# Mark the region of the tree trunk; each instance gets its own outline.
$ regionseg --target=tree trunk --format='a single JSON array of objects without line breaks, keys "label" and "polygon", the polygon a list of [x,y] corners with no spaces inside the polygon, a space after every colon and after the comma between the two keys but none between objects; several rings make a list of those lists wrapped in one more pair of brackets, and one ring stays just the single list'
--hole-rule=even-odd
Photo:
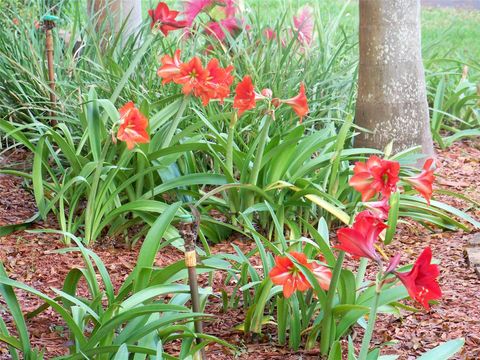
[{"label": "tree trunk", "polygon": [[360,12],[359,41],[360,55],[358,89],[356,109],[356,124],[371,131],[372,133],[363,132],[355,138],[355,147],[371,147],[383,150],[387,144],[393,141],[393,152],[395,153],[420,144],[424,154],[431,157],[434,153],[430,128],[429,111],[426,96],[426,86],[421,51],[420,4],[420,0],[359,0]]},{"label": "tree trunk", "polygon": [[142,23],[142,5],[141,0],[88,0],[88,8],[89,12],[96,21],[95,27],[98,33],[102,33],[106,37],[112,36],[112,24],[113,26],[113,31],[117,33],[126,20],[126,23],[122,35],[122,42],[124,43],[129,36],[139,30]]}]

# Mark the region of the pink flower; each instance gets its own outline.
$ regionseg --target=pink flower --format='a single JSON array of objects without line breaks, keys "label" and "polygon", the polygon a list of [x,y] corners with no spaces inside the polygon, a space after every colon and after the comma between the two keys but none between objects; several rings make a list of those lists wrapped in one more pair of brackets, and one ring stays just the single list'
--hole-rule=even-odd
[{"label": "pink flower", "polygon": [[214,6],[218,4],[222,8],[226,18],[232,17],[236,12],[234,0],[187,0],[185,3],[184,13],[188,26],[191,26],[194,20],[201,12],[205,12],[209,10]]},{"label": "pink flower", "polygon": [[378,201],[368,202],[364,204],[367,208],[371,209],[371,211],[375,212],[380,219],[384,220],[388,219],[388,216],[390,208],[389,203],[389,199],[385,197],[381,199],[383,200]]},{"label": "pink flower", "polygon": [[329,289],[330,284],[332,276],[332,274],[331,270],[327,267],[320,264],[315,261],[311,263],[312,269],[312,271],[314,275],[322,289],[327,290]]},{"label": "pink flower", "polygon": [[207,34],[219,40],[219,41],[223,41],[226,36],[226,32],[232,34],[241,28],[238,25],[237,19],[232,17],[233,18],[229,18],[215,22],[211,22],[207,24],[205,30]]},{"label": "pink flower", "polygon": [[294,26],[294,30],[298,33],[298,38],[299,42],[303,45],[310,45],[313,38],[314,24],[313,9],[307,5],[299,9],[296,16],[293,17]]},{"label": "pink flower", "polygon": [[273,40],[277,38],[277,35],[275,31],[271,28],[267,28],[265,29],[264,29],[263,33],[267,40]]}]

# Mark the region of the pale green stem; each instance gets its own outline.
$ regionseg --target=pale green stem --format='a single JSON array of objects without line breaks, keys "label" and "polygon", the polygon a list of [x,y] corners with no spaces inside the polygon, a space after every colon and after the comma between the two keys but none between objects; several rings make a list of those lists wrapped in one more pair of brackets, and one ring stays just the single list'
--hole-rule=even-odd
[{"label": "pale green stem", "polygon": [[183,114],[189,101],[189,96],[185,96],[182,100],[178,111],[174,119],[171,124],[167,134],[164,140],[163,144],[161,148],[163,149],[169,147],[173,138],[175,134],[175,132],[183,116]]},{"label": "pale green stem", "polygon": [[360,288],[365,276],[366,270],[368,263],[368,259],[366,258],[361,258],[359,266],[356,277],[356,289],[358,289]]},{"label": "pale green stem", "polygon": [[324,311],[324,317],[322,321],[322,326],[320,347],[322,356],[328,354],[331,343],[332,336],[331,331],[332,331],[333,313],[332,315],[333,302],[341,272],[345,255],[345,251],[341,251],[338,256],[337,259],[332,276],[328,292],[327,297],[326,303]]},{"label": "pale green stem", "polygon": [[[260,138],[255,159],[250,177],[249,183],[252,185],[257,185],[258,177],[260,172],[261,166],[263,160],[263,156],[267,140],[270,125],[273,120],[273,116],[267,116],[265,122],[264,126],[260,133]],[[254,192],[249,192],[247,196],[246,204],[245,208],[248,208],[252,206],[254,202]]]},{"label": "pale green stem", "polygon": [[375,295],[371,309],[370,308],[370,313],[367,328],[364,335],[358,360],[366,360],[368,355],[370,344],[372,337],[375,325],[378,308],[380,295],[380,289],[376,289]]},{"label": "pale green stem", "polygon": [[[226,155],[226,170],[234,181],[233,156],[233,146],[235,130],[235,126],[237,121],[237,113],[233,114],[229,127],[227,142]],[[230,211],[232,214],[232,224],[235,226],[237,223],[236,215],[238,198],[237,193],[237,189],[233,189],[228,191],[228,195]]]},{"label": "pale green stem", "polygon": [[237,120],[237,114],[235,113],[232,118],[229,127],[228,137],[227,139],[226,160],[226,168],[232,177],[232,179],[234,174],[233,171],[233,144],[235,127]]}]

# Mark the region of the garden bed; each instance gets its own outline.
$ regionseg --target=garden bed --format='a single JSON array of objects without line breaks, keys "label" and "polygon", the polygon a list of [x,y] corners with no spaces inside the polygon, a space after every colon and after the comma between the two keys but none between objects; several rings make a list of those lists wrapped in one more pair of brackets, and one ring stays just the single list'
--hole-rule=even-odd
[{"label": "garden bed", "polygon": [[[416,257],[426,244],[431,247],[435,258],[440,261],[441,273],[439,281],[443,291],[443,298],[429,312],[421,311],[417,313],[406,312],[400,317],[392,315],[380,316],[374,337],[373,343],[392,342],[391,346],[384,348],[386,353],[401,354],[400,359],[410,359],[446,340],[461,337],[465,337],[465,347],[454,359],[480,359],[480,280],[472,269],[466,266],[463,249],[471,234],[460,232],[430,232],[414,222],[400,225],[395,240],[388,249],[389,255],[401,252],[406,257]],[[61,242],[55,235],[19,231],[1,238],[0,258],[11,278],[25,283],[53,296],[52,288],[61,288],[64,278],[71,268],[83,265],[79,253],[59,253],[54,251],[64,248]],[[230,310],[222,314],[221,299],[211,299],[206,311],[215,315],[214,321],[206,324],[206,331],[238,346],[238,359],[318,359],[318,351],[299,351],[294,353],[285,348],[274,346],[276,333],[266,325],[263,336],[254,338],[244,338],[243,334],[234,328],[245,319],[241,310]],[[437,188],[453,190],[479,201],[480,174],[480,140],[457,143],[447,150],[437,152],[441,165],[438,171]],[[22,185],[22,179],[9,176],[0,176],[0,225],[19,223],[35,213],[34,197]],[[64,326],[53,311],[49,310],[28,321],[32,345],[46,350],[45,358],[66,354],[68,341]],[[115,287],[119,286],[135,266],[139,245],[131,250],[112,239],[103,239],[92,247],[105,264]],[[182,258],[183,254],[170,246],[157,254],[156,265],[162,267]],[[466,211],[476,219],[480,219],[480,211],[456,199],[434,194],[435,197]],[[230,242],[212,246],[213,252],[233,252],[232,243],[247,251],[252,245],[234,237]],[[208,359],[231,359],[236,358],[231,352],[217,345],[212,345],[207,348]],[[39,306],[40,300],[23,292],[17,292],[23,311],[28,312]],[[224,286],[224,274],[217,272],[214,281],[214,290],[216,294]],[[357,326],[351,335],[356,345],[361,339],[362,330]],[[5,160],[11,162],[26,162],[24,155],[18,153]],[[36,223],[33,228],[50,228],[55,226],[53,219],[43,223]],[[0,344],[0,358],[9,359],[8,350]],[[0,309],[9,328],[12,320]],[[356,266],[357,262],[349,259],[349,266]],[[175,342],[168,350],[174,351]],[[85,283],[80,291],[87,289]]]}]

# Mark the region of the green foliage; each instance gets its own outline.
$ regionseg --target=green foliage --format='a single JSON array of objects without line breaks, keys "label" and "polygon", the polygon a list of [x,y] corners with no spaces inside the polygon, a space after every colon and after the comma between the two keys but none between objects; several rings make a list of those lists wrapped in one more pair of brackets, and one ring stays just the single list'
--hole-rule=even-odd
[{"label": "green foliage", "polygon": [[[335,11],[327,12],[323,4],[315,9],[315,32],[318,39],[309,49],[302,49],[295,39],[268,41],[261,33],[268,26],[285,36],[295,9],[281,6],[281,16],[264,19],[255,5],[246,18],[252,28],[213,46],[206,55],[203,48],[211,42],[202,31],[193,32],[188,40],[151,34],[148,26],[122,44],[120,33],[107,39],[93,29],[96,19],[85,17],[81,2],[57,2],[63,20],[56,31],[55,58],[59,106],[55,113],[56,126],[50,119],[42,32],[34,29],[33,22],[21,21],[17,26],[3,18],[0,39],[0,129],[10,147],[23,146],[33,153],[32,170],[0,169],[1,173],[23,176],[31,186],[39,213],[22,224],[0,228],[2,235],[26,227],[37,218],[55,214],[62,234],[65,244],[74,246],[59,251],[79,251],[86,266],[69,271],[63,289],[55,289],[55,299],[9,278],[1,268],[0,291],[13,318],[17,335],[13,336],[0,321],[0,341],[6,343],[14,355],[41,359],[42,353],[30,347],[28,331],[13,289],[22,289],[42,299],[45,304],[27,316],[34,316],[51,306],[68,326],[71,345],[66,359],[99,358],[127,359],[134,352],[137,358],[174,358],[164,353],[163,346],[171,340],[182,339],[181,359],[187,358],[217,338],[193,332],[193,320],[207,317],[206,313],[193,314],[186,305],[189,300],[185,264],[180,261],[158,270],[154,265],[155,254],[166,245],[184,249],[175,221],[188,214],[187,205],[195,204],[203,214],[199,236],[206,255],[199,267],[202,272],[228,271],[228,279],[237,281],[232,294],[222,293],[223,308],[243,306],[247,317],[239,327],[246,333],[261,333],[265,323],[277,326],[279,343],[293,348],[320,346],[322,353],[332,360],[343,358],[340,341],[356,323],[364,325],[367,313],[379,304],[381,311],[398,312],[407,293],[404,287],[389,283],[377,300],[374,285],[364,279],[367,262],[362,260],[356,273],[343,268],[344,253],[335,254],[328,232],[339,223],[347,225],[362,206],[359,195],[348,185],[353,163],[383,152],[372,149],[356,149],[351,146],[357,129],[353,123],[356,73],[356,39],[351,30],[352,5],[332,5]],[[269,87],[275,96],[283,99],[295,96],[302,81],[307,87],[310,112],[302,125],[288,106],[273,109],[262,105],[238,118],[229,99],[202,107],[195,98],[184,97],[176,84],[162,85],[156,73],[159,55],[172,54],[178,46],[184,59],[198,54],[204,61],[216,57],[225,66],[233,63],[235,79],[251,74],[257,91]],[[427,61],[432,127],[436,141],[444,147],[463,137],[479,134],[479,99],[473,78],[459,78],[460,62],[436,59]],[[393,241],[397,223],[405,216],[427,226],[453,230],[480,226],[469,214],[432,199],[430,206],[406,183],[403,192],[393,194],[384,245]],[[267,275],[274,265],[274,257],[293,250],[303,252],[311,259],[322,256],[333,273],[329,291],[322,290],[309,268],[296,264],[313,288],[284,299],[281,286],[273,285]],[[114,289],[107,270],[98,256],[86,247],[104,235],[121,237],[131,245],[144,238],[135,268],[119,289]],[[132,152],[115,139],[120,106],[132,100],[149,119],[150,143],[138,145]],[[209,256],[209,242],[225,240],[234,230],[255,241],[255,246],[247,255],[234,245],[236,255]],[[402,177],[418,173],[407,166],[418,159],[417,148],[389,157],[402,165]],[[82,38],[82,51],[72,52],[75,43],[59,40],[60,30],[68,30],[72,39]],[[81,278],[88,283],[89,297],[79,297],[76,289]],[[22,8],[9,1],[9,16],[25,18]],[[440,348],[437,353],[451,354],[460,344],[456,342]],[[367,359],[382,359],[378,349],[366,354]],[[37,16],[47,8],[32,6],[26,8]],[[203,305],[212,291],[208,288],[201,291]],[[261,269],[251,260],[256,254],[261,258]],[[356,359],[353,346],[349,346],[348,359]],[[440,71],[437,67],[447,62],[452,68]],[[192,343],[197,338],[203,339],[197,346]],[[140,229],[131,236],[134,225]]]},{"label": "green foliage", "polygon": [[[0,326],[0,341],[7,343],[13,356],[18,359],[18,352],[29,358],[41,358],[41,353],[31,348],[26,325],[13,289],[20,289],[38,297],[45,302],[39,308],[28,314],[27,318],[36,316],[50,307],[61,316],[69,331],[70,340],[69,355],[60,357],[62,359],[81,359],[87,356],[99,359],[108,359],[115,354],[116,358],[125,358],[126,354],[144,354],[139,357],[145,359],[147,355],[158,356],[163,353],[164,359],[177,359],[162,352],[163,345],[177,339],[183,339],[186,346],[182,349],[181,359],[192,356],[202,348],[212,342],[219,342],[226,347],[230,345],[214,337],[194,332],[192,323],[195,319],[209,317],[202,313],[192,313],[186,305],[190,298],[188,286],[180,283],[187,277],[186,269],[184,261],[179,261],[162,269],[154,268],[155,253],[163,246],[158,240],[163,238],[180,205],[175,204],[168,207],[155,222],[142,246],[134,269],[115,294],[112,282],[104,264],[96,254],[82,245],[82,240],[68,233],[62,234],[71,238],[76,246],[59,250],[59,252],[78,252],[83,256],[84,267],[71,269],[66,278],[62,289],[53,289],[57,296],[52,298],[26,285],[8,278],[2,266],[0,266],[0,293],[6,302],[15,324],[18,334],[18,339],[10,335],[4,326]],[[213,269],[228,269],[229,263],[219,258],[206,259],[198,269],[209,273]],[[77,292],[80,279],[86,280],[89,292],[87,297],[80,296]],[[200,296],[204,299],[212,293],[210,287],[200,290]],[[198,337],[202,340],[199,346],[189,346],[190,340]]]}]

